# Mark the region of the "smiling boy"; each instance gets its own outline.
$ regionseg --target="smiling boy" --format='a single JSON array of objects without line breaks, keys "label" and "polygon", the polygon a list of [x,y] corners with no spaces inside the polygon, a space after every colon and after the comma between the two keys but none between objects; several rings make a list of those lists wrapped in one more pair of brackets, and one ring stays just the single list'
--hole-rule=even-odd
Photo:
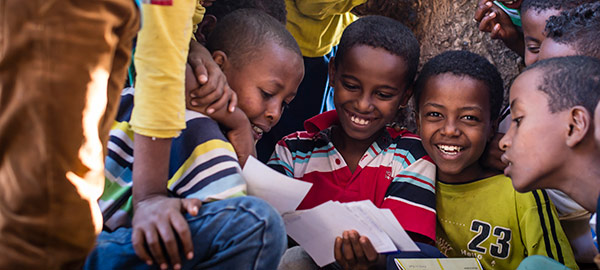
[{"label": "smiling boy", "polygon": [[[405,131],[397,132],[387,126],[395,119],[399,107],[405,105],[411,94],[410,87],[417,70],[419,55],[419,44],[410,30],[399,22],[380,16],[367,16],[351,24],[343,33],[336,57],[329,63],[330,83],[335,88],[334,101],[336,110],[327,112],[308,120],[305,124],[306,131],[292,134],[280,140],[268,164],[275,169],[291,177],[313,183],[312,188],[297,209],[308,209],[330,200],[345,202],[370,200],[378,207],[391,209],[395,216],[412,238],[419,242],[432,243],[435,238],[435,199],[434,190],[435,168],[425,153],[417,136]],[[367,237],[361,236],[357,231],[348,231],[335,240],[335,258],[342,267],[348,268],[359,264],[365,266],[382,265],[386,257],[375,252]]]},{"label": "smiling boy", "polygon": [[442,253],[449,257],[477,257],[485,269],[515,269],[525,257],[536,254],[551,257],[572,268],[577,268],[568,242],[560,226],[555,210],[544,191],[537,191],[521,194],[515,191],[508,178],[481,165],[479,161],[495,130],[503,95],[503,82],[496,68],[483,57],[467,51],[450,51],[438,55],[425,64],[415,85],[415,101],[417,105],[419,133],[425,149],[437,166],[436,202],[438,211],[436,244]]}]

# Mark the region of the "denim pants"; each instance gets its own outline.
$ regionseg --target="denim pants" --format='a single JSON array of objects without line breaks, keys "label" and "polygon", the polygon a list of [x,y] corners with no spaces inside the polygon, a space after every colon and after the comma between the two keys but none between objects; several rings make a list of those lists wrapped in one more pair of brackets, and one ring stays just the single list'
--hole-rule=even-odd
[{"label": "denim pants", "polygon": [[[183,260],[182,269],[276,269],[282,255],[287,245],[286,235],[283,221],[279,215],[270,205],[258,198],[247,196],[208,203],[202,206],[197,216],[187,216],[194,247],[194,258],[190,260]],[[131,240],[132,228],[121,228],[111,233],[102,232],[99,237],[95,248],[87,259],[85,269],[160,269],[157,265],[148,266],[135,254]]]},{"label": "denim pants", "polygon": [[102,227],[102,218],[97,201],[102,192],[104,183],[103,161],[110,128],[114,121],[130,58],[133,40],[139,28],[139,11],[133,0],[0,0],[0,269],[81,269]]}]

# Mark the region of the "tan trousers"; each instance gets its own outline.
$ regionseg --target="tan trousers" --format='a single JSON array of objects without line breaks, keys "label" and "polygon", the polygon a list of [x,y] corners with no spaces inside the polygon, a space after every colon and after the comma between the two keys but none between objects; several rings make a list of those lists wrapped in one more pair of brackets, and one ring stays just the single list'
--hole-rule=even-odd
[{"label": "tan trousers", "polygon": [[102,221],[97,202],[103,188],[103,156],[110,126],[115,115],[130,59],[132,40],[139,27],[139,12],[133,0],[0,0],[0,269],[80,269],[102,226]]}]

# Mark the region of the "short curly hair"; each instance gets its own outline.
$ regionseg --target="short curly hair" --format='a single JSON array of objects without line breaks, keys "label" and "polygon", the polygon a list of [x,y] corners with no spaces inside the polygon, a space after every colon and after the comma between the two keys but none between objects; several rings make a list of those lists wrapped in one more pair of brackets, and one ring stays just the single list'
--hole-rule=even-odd
[{"label": "short curly hair", "polygon": [[206,14],[210,14],[216,17],[218,21],[226,15],[232,12],[232,11],[244,8],[253,8],[261,10],[272,16],[281,23],[286,24],[286,19],[287,13],[285,4],[285,0],[220,0],[212,2],[212,5],[206,8]]},{"label": "short curly hair", "polygon": [[600,100],[600,59],[592,57],[579,55],[546,59],[538,62],[528,67],[523,73],[533,70],[540,70],[542,77],[538,82],[537,89],[547,95],[549,108],[552,113],[563,111],[571,108],[575,106],[584,106],[592,115],[596,106]]},{"label": "short curly hair", "polygon": [[212,52],[219,50],[225,52],[235,65],[240,67],[251,62],[262,47],[270,41],[275,42],[276,44],[293,52],[301,58],[302,55],[298,45],[293,37],[287,30],[284,25],[271,16],[261,10],[253,9],[239,9],[228,14],[217,23],[216,27],[209,35],[207,41],[207,49]]},{"label": "short curly hair", "polygon": [[538,12],[552,9],[557,10],[565,10],[573,8],[585,3],[589,3],[599,1],[597,0],[523,0],[520,10],[522,14],[531,9],[532,9]]},{"label": "short curly hair", "polygon": [[584,4],[572,9],[561,12],[559,16],[551,16],[548,20],[545,28],[546,36],[558,43],[566,44],[575,49],[578,54],[600,58],[600,42],[597,40],[600,35],[600,2]]},{"label": "short curly hair", "polygon": [[486,85],[490,95],[490,112],[491,120],[495,120],[499,117],[500,111],[503,101],[504,93],[503,80],[496,67],[485,58],[477,54],[467,51],[462,50],[458,51],[446,51],[436,56],[427,62],[423,67],[418,77],[414,87],[414,97],[415,107],[418,112],[418,106],[421,95],[427,82],[431,77],[447,73],[459,76],[467,76],[482,82]]},{"label": "short curly hair", "polygon": [[334,59],[334,63],[336,67],[342,62],[347,52],[352,48],[359,45],[366,45],[375,48],[380,48],[384,49],[390,53],[401,57],[405,60],[407,67],[406,77],[405,79],[407,87],[411,86],[418,68],[420,53],[420,48],[419,43],[411,30],[401,23],[393,19],[377,15],[373,15],[363,17],[347,26],[343,33]]}]

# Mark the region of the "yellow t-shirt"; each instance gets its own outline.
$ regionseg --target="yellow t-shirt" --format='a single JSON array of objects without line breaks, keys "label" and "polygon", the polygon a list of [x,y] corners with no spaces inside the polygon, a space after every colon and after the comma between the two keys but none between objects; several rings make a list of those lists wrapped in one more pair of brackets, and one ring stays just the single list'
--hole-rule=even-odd
[{"label": "yellow t-shirt", "polygon": [[163,6],[146,4],[142,5],[142,12],[143,26],[138,35],[136,50],[134,61],[137,73],[136,80],[135,106],[132,113],[131,122],[132,129],[137,133],[148,137],[169,138],[176,137],[185,126],[185,102],[184,89],[185,67],[193,26],[202,20],[203,8],[197,8],[201,3],[197,0],[175,0],[172,6]]},{"label": "yellow t-shirt", "polygon": [[571,248],[559,222],[555,209],[545,191],[539,190],[526,193],[519,193],[515,191],[509,178],[503,175],[498,175],[470,183],[460,184],[447,184],[437,181],[436,188],[437,231],[436,244],[439,250],[448,257],[474,257],[479,259],[484,269],[516,269],[524,258],[531,255],[543,255],[554,259],[573,269],[578,269]]},{"label": "yellow t-shirt", "polygon": [[323,56],[330,52],[333,46],[338,44],[344,28],[358,18],[349,12],[351,9],[367,1],[365,0],[286,0],[287,18],[287,23],[286,27],[295,38],[302,52],[303,56],[310,57],[318,57]]}]

